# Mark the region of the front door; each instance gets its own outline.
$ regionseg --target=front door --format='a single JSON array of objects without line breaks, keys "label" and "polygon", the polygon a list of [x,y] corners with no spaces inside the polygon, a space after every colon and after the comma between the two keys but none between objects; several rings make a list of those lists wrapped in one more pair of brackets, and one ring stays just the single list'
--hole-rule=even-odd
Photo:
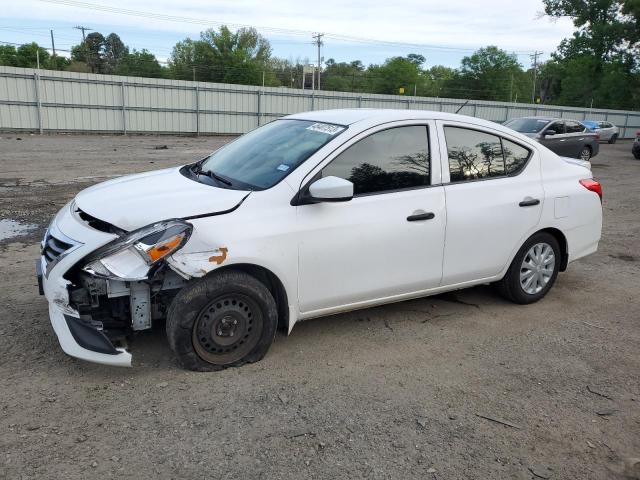
[{"label": "front door", "polygon": [[[551,124],[542,132],[543,136],[539,142],[544,145],[558,155],[565,156],[569,150],[567,146],[567,138],[565,124],[563,121],[556,121]],[[555,135],[546,135],[546,131],[554,131]]]},{"label": "front door", "polygon": [[310,204],[296,207],[299,237],[299,304],[303,317],[384,299],[437,287],[441,282],[445,216],[444,188],[440,185],[432,185],[431,151],[435,151],[429,137],[429,124],[398,126],[363,134],[319,168],[314,177],[338,176],[354,183],[354,198],[347,202]]}]

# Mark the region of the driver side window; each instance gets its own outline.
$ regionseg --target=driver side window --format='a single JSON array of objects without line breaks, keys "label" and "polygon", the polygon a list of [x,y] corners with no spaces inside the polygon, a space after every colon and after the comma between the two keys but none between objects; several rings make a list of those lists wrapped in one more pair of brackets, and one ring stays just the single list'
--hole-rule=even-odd
[{"label": "driver side window", "polygon": [[430,155],[428,139],[428,126],[406,126],[392,128],[375,133],[359,141],[343,152],[322,170],[322,177],[334,176],[346,179],[354,184],[354,195],[377,193],[427,186],[430,184]]},{"label": "driver side window", "polygon": [[565,134],[565,126],[564,122],[563,122],[558,121],[554,122],[545,129],[546,131],[551,130],[555,131],[556,135]]}]

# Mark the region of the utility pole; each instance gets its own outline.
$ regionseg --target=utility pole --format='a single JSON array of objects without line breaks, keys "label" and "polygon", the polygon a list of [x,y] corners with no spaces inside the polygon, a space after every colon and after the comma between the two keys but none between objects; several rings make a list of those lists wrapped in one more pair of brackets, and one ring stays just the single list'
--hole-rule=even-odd
[{"label": "utility pole", "polygon": [[77,29],[82,31],[83,39],[83,41],[86,41],[86,38],[85,31],[91,31],[92,29],[88,27],[82,26],[75,26],[74,29]]},{"label": "utility pole", "polygon": [[51,28],[50,32],[51,36],[52,52],[52,56],[55,57],[56,55],[55,45],[54,40],[53,30]]},{"label": "utility pole", "polygon": [[534,54],[530,55],[533,61],[533,77],[532,98],[532,103],[536,104],[535,103],[536,86],[537,78],[537,64],[538,56],[543,54],[543,52],[541,51],[535,51]]},{"label": "utility pole", "polygon": [[51,28],[50,32],[51,36],[52,52],[52,54],[51,61],[52,59],[53,68],[57,67],[56,66],[56,53],[54,39],[53,31]]},{"label": "utility pole", "polygon": [[317,53],[318,75],[317,90],[320,90],[320,86],[321,80],[320,82],[321,74],[321,46],[323,45],[322,38],[325,35],[322,33],[318,33],[311,36],[314,38],[317,46]]},{"label": "utility pole", "polygon": [[510,89],[510,97],[509,95],[510,100],[508,101],[512,102],[513,100],[513,73],[511,74]]}]

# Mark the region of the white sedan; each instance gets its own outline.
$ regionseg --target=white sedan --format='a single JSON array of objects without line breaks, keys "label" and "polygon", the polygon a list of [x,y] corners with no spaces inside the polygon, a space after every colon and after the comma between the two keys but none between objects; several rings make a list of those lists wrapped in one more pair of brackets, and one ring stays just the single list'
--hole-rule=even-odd
[{"label": "white sedan", "polygon": [[168,342],[182,367],[195,370],[216,370],[262,359],[280,327],[288,332],[302,320],[494,282],[503,296],[519,304],[533,303],[545,296],[568,263],[597,251],[602,226],[601,187],[588,168],[562,159],[536,141],[500,125],[475,118],[431,111],[354,109],[310,112],[284,117],[248,133],[194,164],[115,179],[84,190],[58,213],[47,230],[37,267],[41,288],[48,301],[51,320],[64,352],[85,360],[112,365],[132,365],[126,342],[135,333],[165,319]]}]

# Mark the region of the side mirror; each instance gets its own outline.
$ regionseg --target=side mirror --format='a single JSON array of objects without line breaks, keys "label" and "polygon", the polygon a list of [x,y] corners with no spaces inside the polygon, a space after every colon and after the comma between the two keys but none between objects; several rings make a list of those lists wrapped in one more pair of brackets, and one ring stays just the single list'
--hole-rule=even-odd
[{"label": "side mirror", "polygon": [[354,188],[353,183],[340,177],[330,176],[319,179],[309,186],[309,193],[310,199],[319,202],[337,202],[348,201],[353,198]]},{"label": "side mirror", "polygon": [[556,135],[556,131],[551,129],[544,131],[543,137],[544,136],[551,136]]}]

